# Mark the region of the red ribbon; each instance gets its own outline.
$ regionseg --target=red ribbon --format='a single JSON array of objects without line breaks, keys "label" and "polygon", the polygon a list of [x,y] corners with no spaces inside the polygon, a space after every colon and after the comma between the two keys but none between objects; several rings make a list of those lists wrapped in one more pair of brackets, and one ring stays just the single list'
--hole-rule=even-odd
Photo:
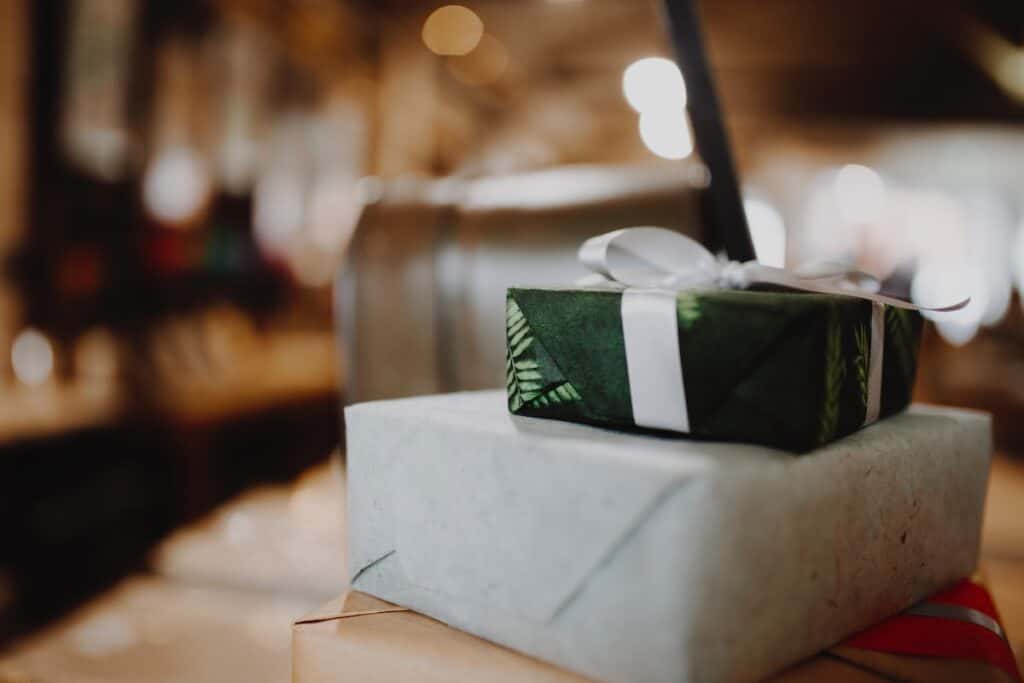
[{"label": "red ribbon", "polygon": [[[1020,674],[1013,653],[1007,641],[999,633],[969,620],[907,614],[900,614],[855,635],[842,644],[846,646],[888,653],[941,658],[965,659],[983,662],[998,667],[1019,682]],[[995,605],[986,588],[969,580],[964,580],[930,598],[927,602],[964,608],[978,612],[1001,624]]]}]

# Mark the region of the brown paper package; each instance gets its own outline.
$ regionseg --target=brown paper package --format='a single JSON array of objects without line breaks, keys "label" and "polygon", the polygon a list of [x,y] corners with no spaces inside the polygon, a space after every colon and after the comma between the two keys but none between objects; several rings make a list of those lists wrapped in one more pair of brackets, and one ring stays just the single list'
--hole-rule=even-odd
[{"label": "brown paper package", "polygon": [[[295,623],[293,631],[293,683],[337,683],[349,681],[364,683],[480,683],[584,683],[590,680],[454,629],[442,623],[359,592],[350,592]],[[768,683],[869,683],[899,681],[913,683],[1011,683],[1011,679],[999,670],[975,662],[908,657],[837,647],[774,677]]]}]

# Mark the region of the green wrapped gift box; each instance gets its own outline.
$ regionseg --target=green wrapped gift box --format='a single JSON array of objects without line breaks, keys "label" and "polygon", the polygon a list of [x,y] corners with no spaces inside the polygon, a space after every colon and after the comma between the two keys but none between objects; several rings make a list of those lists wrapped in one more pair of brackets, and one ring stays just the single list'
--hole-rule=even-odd
[{"label": "green wrapped gift box", "polygon": [[[675,296],[680,357],[690,435],[698,438],[755,442],[802,453],[853,432],[865,425],[869,401],[869,376],[873,307],[881,306],[859,297],[787,291],[713,290],[680,292]],[[618,428],[635,428],[621,312],[622,291],[564,289],[509,289],[507,297],[507,384],[510,412],[519,415],[557,419]],[[910,401],[923,322],[919,312],[887,306],[876,311],[885,318],[878,412],[880,419],[903,410]]]}]

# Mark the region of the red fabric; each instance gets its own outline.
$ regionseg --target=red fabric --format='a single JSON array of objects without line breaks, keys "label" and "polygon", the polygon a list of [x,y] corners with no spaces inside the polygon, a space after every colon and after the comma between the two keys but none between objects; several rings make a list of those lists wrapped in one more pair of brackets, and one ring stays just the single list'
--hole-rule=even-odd
[{"label": "red fabric", "polygon": [[[900,614],[857,634],[842,644],[856,648],[896,654],[973,660],[985,662],[1002,669],[1016,680],[1021,680],[1014,655],[1007,642],[991,631],[981,626],[966,621]],[[969,580],[965,580],[935,595],[928,601],[963,606],[982,612],[1001,623],[992,598],[984,587]]]}]

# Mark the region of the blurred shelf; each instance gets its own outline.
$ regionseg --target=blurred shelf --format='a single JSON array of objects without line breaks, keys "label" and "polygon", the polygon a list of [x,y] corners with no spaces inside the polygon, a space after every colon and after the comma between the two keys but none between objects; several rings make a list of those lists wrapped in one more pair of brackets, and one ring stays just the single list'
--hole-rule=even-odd
[{"label": "blurred shelf", "polygon": [[20,441],[57,435],[79,430],[102,426],[115,422],[122,414],[122,406],[118,389],[111,384],[104,383],[90,384],[81,383],[72,385],[59,385],[51,384],[36,388],[21,387],[0,389],[0,446]]},{"label": "blurred shelf", "polygon": [[222,361],[212,368],[201,364],[172,369],[163,373],[164,384],[156,396],[157,409],[172,420],[198,424],[213,423],[268,409],[278,404],[336,394],[340,385],[335,339],[331,331],[321,332],[279,332],[268,335],[256,345],[232,356],[229,362]]}]

